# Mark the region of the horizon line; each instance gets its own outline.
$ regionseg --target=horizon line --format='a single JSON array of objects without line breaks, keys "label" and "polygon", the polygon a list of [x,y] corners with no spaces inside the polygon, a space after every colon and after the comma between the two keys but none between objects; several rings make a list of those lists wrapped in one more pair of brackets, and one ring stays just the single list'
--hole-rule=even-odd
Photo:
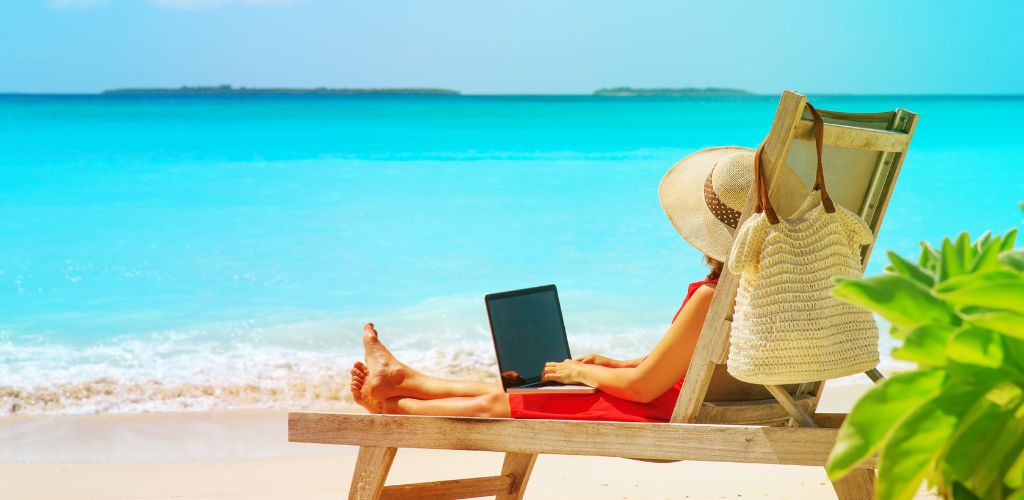
[{"label": "horizon line", "polygon": [[[307,90],[311,92],[290,92],[286,91],[274,92],[272,87],[265,92],[211,93],[182,91],[162,93],[158,91],[133,93],[112,93],[108,90],[83,92],[0,91],[0,96],[28,96],[107,97],[122,98],[127,97],[224,96],[241,97],[260,96],[327,96],[331,97],[364,96],[386,97],[391,96],[417,96],[450,98],[467,97],[599,97],[611,99],[621,98],[694,97],[734,98],[765,97],[776,97],[783,92],[773,93],[747,92],[741,94],[675,95],[597,95],[593,92],[588,93],[572,92],[468,92],[456,91],[452,93],[384,92],[372,92],[376,90],[406,89],[405,87],[353,88],[351,93],[317,93],[318,87],[293,87],[286,90]],[[896,92],[892,93],[818,92],[799,92],[806,95],[829,97],[1024,97],[1024,92],[1016,93],[918,93]],[[252,87],[247,90],[263,90],[264,88]]]}]

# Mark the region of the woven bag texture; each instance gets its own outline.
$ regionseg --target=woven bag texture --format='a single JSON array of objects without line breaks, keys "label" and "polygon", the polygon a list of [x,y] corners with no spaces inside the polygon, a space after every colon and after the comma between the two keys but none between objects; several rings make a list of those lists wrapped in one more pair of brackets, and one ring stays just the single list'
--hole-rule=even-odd
[{"label": "woven bag texture", "polygon": [[824,211],[819,191],[813,191],[792,218],[771,225],[763,213],[755,213],[740,227],[728,262],[730,270],[740,277],[732,326],[728,365],[729,373],[742,381],[761,384],[786,384],[820,381],[866,371],[878,365],[878,329],[872,313],[839,301],[830,294],[834,276],[857,276],[861,275],[860,254],[862,247],[872,241],[872,232],[863,219],[837,204],[835,213]]}]

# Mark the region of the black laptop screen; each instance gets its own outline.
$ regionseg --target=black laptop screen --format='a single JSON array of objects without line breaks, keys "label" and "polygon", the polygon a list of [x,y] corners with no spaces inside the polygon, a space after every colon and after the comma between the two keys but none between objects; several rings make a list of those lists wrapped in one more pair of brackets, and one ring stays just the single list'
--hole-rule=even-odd
[{"label": "black laptop screen", "polygon": [[570,357],[564,325],[556,290],[553,285],[540,287],[488,295],[485,299],[489,316],[503,384],[505,388],[538,382],[545,363],[549,361],[561,361]]}]

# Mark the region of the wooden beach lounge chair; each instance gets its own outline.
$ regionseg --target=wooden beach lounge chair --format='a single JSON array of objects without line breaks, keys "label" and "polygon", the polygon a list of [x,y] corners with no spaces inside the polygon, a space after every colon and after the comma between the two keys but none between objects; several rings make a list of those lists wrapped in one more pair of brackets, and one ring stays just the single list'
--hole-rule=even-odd
[{"label": "wooden beach lounge chair", "polygon": [[[315,412],[291,412],[288,418],[289,442],[360,446],[349,498],[465,498],[495,495],[500,499],[522,499],[538,454],[608,456],[655,462],[691,460],[698,461],[824,466],[845,414],[826,414],[815,412],[825,382],[780,386],[762,386],[743,383],[727,375],[726,366],[731,318],[738,278],[725,271],[722,275],[670,423],[629,423],[376,415]],[[828,189],[834,201],[860,214],[877,233],[917,122],[917,115],[904,109],[879,113],[847,113],[822,110]],[[806,97],[787,90],[782,96],[765,147],[766,177],[773,202],[783,215],[789,215],[804,198],[814,178],[815,160],[811,117],[805,110]],[[474,450],[506,453],[502,470],[494,476],[401,485],[383,485],[398,448]],[[871,499],[874,488],[874,459],[833,486],[840,499]],[[754,203],[751,193],[740,221],[751,214]],[[881,376],[874,369],[867,374],[874,380]],[[865,264],[871,251],[869,246],[862,255]]]}]

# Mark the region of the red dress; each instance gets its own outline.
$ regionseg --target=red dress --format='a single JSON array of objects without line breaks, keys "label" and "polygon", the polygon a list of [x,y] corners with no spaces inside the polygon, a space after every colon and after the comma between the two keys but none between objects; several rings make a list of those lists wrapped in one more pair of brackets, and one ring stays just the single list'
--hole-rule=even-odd
[{"label": "red dress", "polygon": [[[682,378],[663,394],[649,403],[640,403],[619,398],[600,391],[590,394],[581,395],[567,394],[508,394],[512,418],[523,419],[544,419],[643,422],[668,422],[674,409],[683,382]],[[699,287],[705,284],[716,283],[718,279],[695,282],[689,285],[687,295],[681,307],[674,317],[673,323],[686,303]]]}]

